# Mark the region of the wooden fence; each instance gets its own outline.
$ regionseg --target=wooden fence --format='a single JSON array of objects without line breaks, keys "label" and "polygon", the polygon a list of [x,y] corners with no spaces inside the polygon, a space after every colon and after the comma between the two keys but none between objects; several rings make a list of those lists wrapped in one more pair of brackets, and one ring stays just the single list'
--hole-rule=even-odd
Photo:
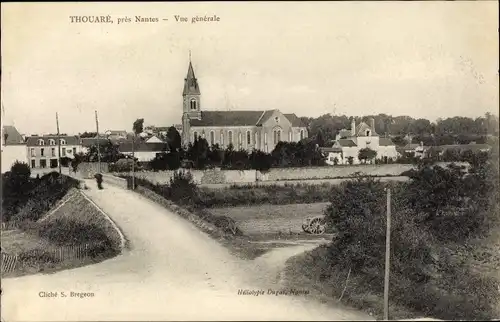
[{"label": "wooden fence", "polygon": [[[47,250],[39,249],[35,249],[21,253],[12,254],[1,252],[1,273],[4,274],[12,272],[18,267],[33,264],[27,261],[28,258],[39,259],[42,261],[52,261],[55,263],[59,263],[68,260],[81,260],[90,257],[90,252],[97,247],[102,246],[105,242],[96,242],[92,243],[89,243],[77,246],[62,246],[55,249]],[[36,263],[37,267],[44,262]]]}]

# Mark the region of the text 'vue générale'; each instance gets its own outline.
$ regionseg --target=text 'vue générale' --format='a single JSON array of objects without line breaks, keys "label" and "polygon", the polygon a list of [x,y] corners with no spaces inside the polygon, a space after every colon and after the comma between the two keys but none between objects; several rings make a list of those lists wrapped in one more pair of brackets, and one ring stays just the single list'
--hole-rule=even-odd
[{"label": "text 'vue g\u00e9n\u00e9rale'", "polygon": [[202,16],[198,15],[189,17],[185,16],[178,15],[174,15],[172,19],[156,17],[146,16],[118,16],[114,17],[110,15],[103,16],[101,15],[88,15],[84,16],[69,16],[70,23],[97,24],[112,24],[116,22],[118,24],[145,23],[156,23],[160,22],[171,21],[179,23],[203,23],[218,22],[221,20],[219,16],[215,15],[204,15]]}]

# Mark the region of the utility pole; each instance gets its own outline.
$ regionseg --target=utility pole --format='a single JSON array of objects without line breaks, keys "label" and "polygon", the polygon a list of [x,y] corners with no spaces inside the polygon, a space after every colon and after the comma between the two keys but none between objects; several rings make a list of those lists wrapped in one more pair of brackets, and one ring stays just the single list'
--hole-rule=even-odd
[{"label": "utility pole", "polygon": [[390,240],[391,218],[391,193],[390,188],[386,188],[387,194],[387,214],[386,237],[386,242],[385,265],[385,269],[384,292],[384,320],[389,320],[389,299],[388,301],[389,296],[390,264]]},{"label": "utility pole", "polygon": [[135,130],[134,128],[134,131],[132,139],[132,175],[132,190],[135,190],[135,173],[134,169],[135,161],[135,156],[134,147],[136,135]]},{"label": "utility pole", "polygon": [[61,147],[60,140],[61,142],[59,127],[58,114],[56,111],[56,119],[57,131],[58,149],[58,158],[59,172],[60,176],[62,174],[61,161]]},{"label": "utility pole", "polygon": [[100,141],[99,130],[98,115],[96,110],[95,113],[96,126],[97,136],[97,147],[98,165],[98,173],[101,173],[101,163],[100,146]]}]

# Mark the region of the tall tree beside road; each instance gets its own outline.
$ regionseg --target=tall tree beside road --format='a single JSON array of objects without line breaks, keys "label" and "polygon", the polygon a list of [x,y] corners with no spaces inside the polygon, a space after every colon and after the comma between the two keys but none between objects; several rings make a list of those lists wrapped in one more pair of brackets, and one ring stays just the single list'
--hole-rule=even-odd
[{"label": "tall tree beside road", "polygon": [[134,167],[135,163],[135,151],[134,144],[135,146],[137,136],[141,134],[143,132],[144,126],[144,120],[142,117],[141,119],[137,119],[133,124],[133,128],[132,149],[132,189],[135,189],[135,175],[134,171],[135,171]]}]

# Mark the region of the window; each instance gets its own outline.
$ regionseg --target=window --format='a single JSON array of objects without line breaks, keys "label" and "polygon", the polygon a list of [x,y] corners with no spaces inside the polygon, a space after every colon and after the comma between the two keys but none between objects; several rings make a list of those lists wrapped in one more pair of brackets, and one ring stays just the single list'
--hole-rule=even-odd
[{"label": "window", "polygon": [[247,134],[247,145],[251,145],[252,144],[251,139],[251,135],[250,131],[247,131],[246,136]]},{"label": "window", "polygon": [[281,130],[274,130],[273,133],[273,140],[274,142],[272,143],[276,144],[281,141]]},{"label": "window", "polygon": [[41,159],[40,162],[40,168],[46,168],[46,160],[45,159]]},{"label": "window", "polygon": [[234,144],[233,143],[232,131],[228,131],[228,145],[230,144]]},{"label": "window", "polygon": [[43,139],[39,139],[38,141],[38,145],[44,145],[44,140]]},{"label": "window", "polygon": [[367,130],[366,132],[366,136],[370,136],[370,130]]},{"label": "window", "polygon": [[193,135],[195,141],[196,140],[197,140],[198,135],[199,134],[195,131]]},{"label": "window", "polygon": [[60,139],[60,144],[62,145],[66,145],[66,141],[64,139]]},{"label": "window", "polygon": [[40,154],[43,158],[44,154],[44,148],[41,148],[40,150]]},{"label": "window", "polygon": [[238,134],[238,144],[241,149],[242,143],[242,134],[240,131]]},{"label": "window", "polygon": [[304,138],[304,130],[300,130],[300,140],[303,140]]},{"label": "window", "polygon": [[66,156],[66,148],[62,148],[62,149],[61,153],[63,157]]},{"label": "window", "polygon": [[258,138],[258,134],[256,131],[255,136],[255,143],[256,147],[259,141]]},{"label": "window", "polygon": [[73,154],[76,154],[76,147],[73,147]]},{"label": "window", "polygon": [[197,108],[197,101],[195,99],[191,99],[190,104],[190,109],[192,110],[196,110]]},{"label": "window", "polygon": [[205,131],[203,131],[202,134],[202,138],[205,138]]},{"label": "window", "polygon": [[268,142],[267,141],[267,133],[265,133],[264,136],[264,142],[266,146]]},{"label": "window", "polygon": [[279,123],[279,117],[276,116],[275,118],[275,122],[278,123]]},{"label": "window", "polygon": [[51,156],[54,157],[55,155],[55,148],[51,148]]},{"label": "window", "polygon": [[220,139],[221,147],[224,147],[224,134],[222,129],[220,132]]},{"label": "window", "polygon": [[289,135],[288,141],[291,142],[292,142],[292,130],[291,132],[290,130]]},{"label": "window", "polygon": [[215,135],[214,131],[211,131],[210,134],[210,144],[213,145],[215,144]]},{"label": "window", "polygon": [[36,166],[36,162],[33,158],[33,160],[31,160],[31,168],[35,168]]},{"label": "window", "polygon": [[33,148],[31,148],[30,151],[32,157],[35,157],[36,156],[35,149]]},{"label": "window", "polygon": [[49,145],[55,145],[55,140],[51,139],[49,141]]}]

